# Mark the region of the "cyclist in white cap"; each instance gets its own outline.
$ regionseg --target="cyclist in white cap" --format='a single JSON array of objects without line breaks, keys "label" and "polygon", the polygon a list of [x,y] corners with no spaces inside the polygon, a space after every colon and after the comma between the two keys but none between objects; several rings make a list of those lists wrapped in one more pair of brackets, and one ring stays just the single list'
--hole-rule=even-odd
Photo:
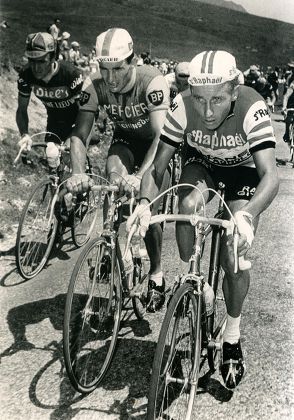
[{"label": "cyclist in white cap", "polygon": [[[96,46],[96,53],[99,64],[100,73],[94,73],[85,80],[80,102],[80,109],[76,126],[71,139],[71,156],[73,171],[73,176],[68,182],[68,189],[73,192],[78,192],[87,188],[90,180],[85,173],[85,141],[89,133],[100,106],[104,109],[115,126],[112,142],[108,154],[106,165],[106,171],[110,181],[119,185],[124,192],[139,191],[142,176],[152,161],[157,147],[160,131],[163,125],[169,105],[169,90],[163,76],[160,71],[151,66],[136,66],[133,49],[133,41],[130,35],[124,28],[111,28],[97,37]],[[146,246],[150,259],[149,298],[153,297],[148,306],[149,311],[154,311],[160,308],[164,302],[164,281],[161,266],[161,239],[162,233],[159,225],[155,225],[150,228],[146,238]]]},{"label": "cyclist in white cap", "polygon": [[[18,144],[21,148],[23,144],[27,150],[31,147],[32,141],[29,135],[29,127],[28,108],[32,92],[42,102],[46,109],[47,115],[47,131],[55,134],[64,142],[70,135],[78,113],[78,106],[77,102],[82,86],[83,81],[81,72],[68,62],[62,61],[56,61],[55,56],[56,43],[51,35],[45,32],[39,32],[37,33],[29,34],[26,41],[26,46],[25,55],[28,59],[28,65],[20,71],[18,79],[18,106],[16,114],[16,121],[21,137],[21,139]],[[45,140],[56,143],[56,136],[48,134]]]},{"label": "cyclist in white cap", "polygon": [[[238,252],[240,256],[244,255],[251,246],[257,226],[259,216],[271,203],[278,191],[278,180],[274,150],[276,142],[266,104],[261,96],[251,88],[239,84],[239,74],[234,57],[226,51],[205,51],[194,57],[189,66],[190,75],[189,79],[190,89],[178,95],[169,111],[160,137],[160,141],[154,161],[143,177],[141,185],[141,194],[144,198],[128,221],[127,228],[138,217],[142,226],[142,235],[148,226],[149,213],[145,208],[146,204],[156,196],[161,183],[161,178],[171,158],[183,140],[186,146],[182,173],[180,182],[194,184],[202,191],[208,187],[215,188],[220,181],[226,185],[226,200],[236,220],[241,234],[238,245]],[[232,257],[232,237],[222,237],[221,262],[225,275],[223,286],[228,315],[224,337],[221,372],[226,386],[231,389],[238,385],[244,374],[245,368],[240,340],[240,319],[243,303],[249,289],[249,270],[234,272]],[[186,265],[192,252],[194,228],[185,223],[179,223],[176,228],[176,237],[182,265]],[[202,204],[199,195],[193,188],[180,189],[179,190],[179,213],[192,214]],[[204,194],[206,201],[213,197],[206,190]]]}]

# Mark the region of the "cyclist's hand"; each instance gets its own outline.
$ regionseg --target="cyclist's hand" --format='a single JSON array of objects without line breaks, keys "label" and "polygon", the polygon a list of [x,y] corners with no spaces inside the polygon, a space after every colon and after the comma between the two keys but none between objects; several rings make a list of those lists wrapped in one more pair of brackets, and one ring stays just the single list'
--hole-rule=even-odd
[{"label": "cyclist's hand", "polygon": [[20,149],[21,147],[23,151],[30,151],[33,142],[31,138],[28,134],[24,134],[18,142],[18,145]]},{"label": "cyclist's hand", "polygon": [[88,191],[91,186],[93,186],[93,180],[85,173],[81,173],[83,174],[75,174],[73,175],[69,178],[68,179],[66,183],[66,187],[68,191],[74,194],[82,193]]},{"label": "cyclist's hand", "polygon": [[128,232],[132,229],[131,228],[134,223],[139,223],[139,234],[144,238],[146,234],[147,229],[148,230],[151,217],[151,211],[149,206],[144,204],[138,204],[131,216],[128,219],[126,225],[126,229]]},{"label": "cyclist's hand", "polygon": [[132,193],[136,196],[139,191],[140,191],[141,177],[137,176],[133,174],[134,175],[127,175],[121,183],[123,187],[126,194],[130,194]]},{"label": "cyclist's hand", "polygon": [[283,108],[281,111],[281,113],[285,118],[287,115],[287,108]]},{"label": "cyclist's hand", "polygon": [[251,246],[252,242],[254,238],[254,228],[252,222],[253,218],[251,214],[245,211],[239,210],[241,211],[237,211],[234,215],[239,233],[240,234],[238,244],[238,255],[241,256],[245,255],[248,250]]}]

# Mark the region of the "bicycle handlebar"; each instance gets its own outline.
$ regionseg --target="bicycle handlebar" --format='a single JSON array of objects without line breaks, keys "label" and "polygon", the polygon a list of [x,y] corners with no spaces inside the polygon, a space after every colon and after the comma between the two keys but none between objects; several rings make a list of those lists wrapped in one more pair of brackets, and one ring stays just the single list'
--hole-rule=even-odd
[{"label": "bicycle handlebar", "polygon": [[[20,158],[22,154],[22,153],[26,147],[25,145],[22,145],[20,148],[18,153],[15,159],[14,158],[13,166],[15,167],[16,164]],[[32,143],[31,148],[40,147],[46,148],[47,147],[47,143],[45,142],[34,142],[36,143]],[[70,150],[69,146],[68,146],[64,144],[56,144],[56,145],[61,152],[68,151]],[[29,154],[29,151],[28,152]]]},{"label": "bicycle handlebar", "polygon": [[[232,220],[226,220],[210,217],[205,217],[195,214],[190,215],[182,214],[159,214],[151,217],[149,225],[157,223],[161,223],[165,221],[180,221],[189,222],[192,226],[196,226],[197,224],[202,223],[222,227],[232,234],[233,234],[233,241],[234,263],[234,273],[237,273],[238,268],[242,271],[247,270],[251,268],[251,261],[245,260],[244,256],[238,257],[237,249],[238,247],[239,234],[236,226]],[[126,255],[129,246],[133,236],[138,236],[138,231],[139,225],[135,223],[132,226],[127,239],[124,255]]]}]

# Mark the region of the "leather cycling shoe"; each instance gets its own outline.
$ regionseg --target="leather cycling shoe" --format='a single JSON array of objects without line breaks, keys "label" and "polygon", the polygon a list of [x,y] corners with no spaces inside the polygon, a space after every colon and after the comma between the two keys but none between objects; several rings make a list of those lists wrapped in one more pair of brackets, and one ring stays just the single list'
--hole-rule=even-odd
[{"label": "leather cycling shoe", "polygon": [[240,340],[235,344],[231,344],[227,342],[223,342],[222,355],[222,364],[220,369],[226,388],[233,389],[237,387],[245,373],[245,365],[241,348]]},{"label": "leather cycling shoe", "polygon": [[158,286],[154,281],[149,279],[147,297],[147,302],[146,300],[147,309],[146,307],[147,312],[149,312],[153,313],[160,310],[163,306],[165,302],[165,280],[166,279],[162,278],[162,285]]}]

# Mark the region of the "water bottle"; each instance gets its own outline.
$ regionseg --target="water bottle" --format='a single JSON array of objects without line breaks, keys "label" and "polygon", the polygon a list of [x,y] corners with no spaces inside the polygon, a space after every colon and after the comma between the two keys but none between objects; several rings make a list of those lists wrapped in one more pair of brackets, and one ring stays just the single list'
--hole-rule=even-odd
[{"label": "water bottle", "polygon": [[204,299],[206,310],[206,315],[208,316],[212,315],[212,314],[214,310],[214,292],[211,286],[206,282],[204,284],[203,291]]},{"label": "water bottle", "polygon": [[51,169],[58,169],[56,168],[60,165],[59,150],[55,143],[51,142],[49,142],[47,143],[46,154],[48,164]]}]

